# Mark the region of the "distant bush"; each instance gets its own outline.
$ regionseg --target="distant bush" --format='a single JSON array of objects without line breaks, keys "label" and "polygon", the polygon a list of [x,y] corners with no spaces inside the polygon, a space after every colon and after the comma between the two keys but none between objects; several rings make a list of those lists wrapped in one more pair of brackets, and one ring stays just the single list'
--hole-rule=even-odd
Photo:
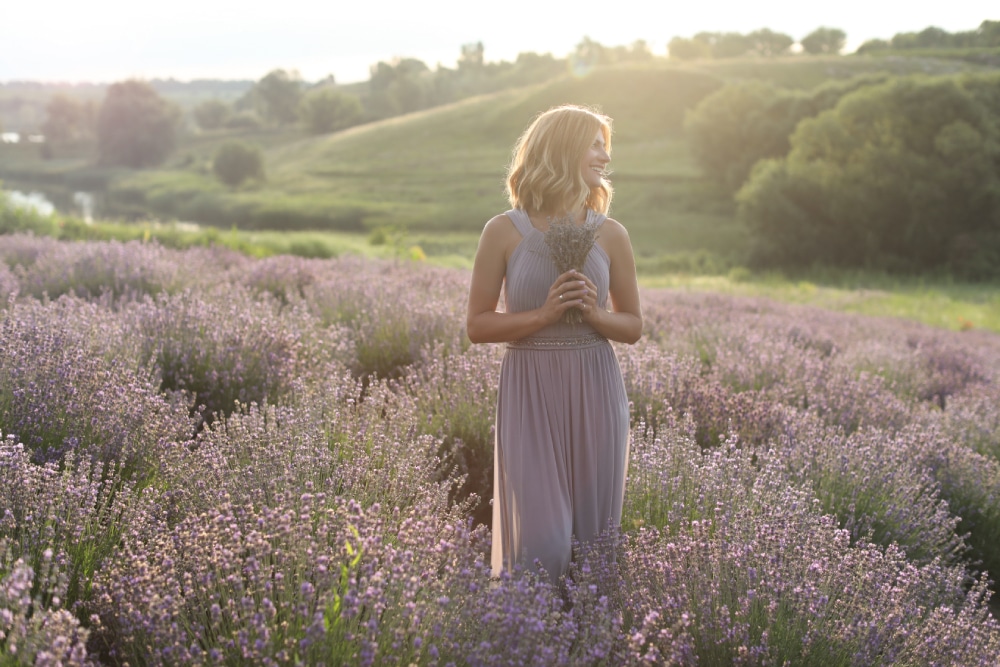
[{"label": "distant bush", "polygon": [[260,118],[254,111],[242,111],[229,118],[226,122],[225,127],[229,129],[244,130],[254,130],[258,129],[263,125]]},{"label": "distant bush", "polygon": [[222,101],[217,99],[211,99],[201,103],[194,109],[193,114],[199,127],[204,130],[212,130],[224,127],[232,115],[232,111],[229,105]]},{"label": "distant bush", "polygon": [[220,181],[231,187],[236,187],[248,180],[253,179],[264,180],[263,160],[259,149],[239,141],[227,141],[217,150],[213,163],[213,171]]},{"label": "distant bush", "polygon": [[360,99],[354,95],[329,88],[322,88],[305,95],[300,106],[300,116],[307,129],[314,134],[322,134],[346,128],[358,124],[362,121],[364,112]]}]

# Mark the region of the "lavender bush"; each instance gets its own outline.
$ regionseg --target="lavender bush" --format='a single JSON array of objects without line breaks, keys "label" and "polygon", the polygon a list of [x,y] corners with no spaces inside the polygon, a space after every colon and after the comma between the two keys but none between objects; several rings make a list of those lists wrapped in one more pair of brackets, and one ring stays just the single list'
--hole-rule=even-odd
[{"label": "lavender bush", "polygon": [[115,297],[152,294],[175,289],[183,269],[162,246],[134,242],[124,243],[114,242],[89,243],[79,247],[57,245],[39,253],[31,264],[18,269],[22,293],[40,297],[44,295],[55,298],[64,294],[73,294],[83,297],[94,297],[106,292]]},{"label": "lavender bush", "polygon": [[476,522],[485,525],[491,523],[494,473],[493,433],[499,365],[498,349],[479,346],[460,354],[449,355],[441,351],[403,377],[398,384],[402,396],[406,397],[415,416],[416,427],[419,432],[441,438],[440,461],[443,476],[462,481],[454,490],[454,499],[463,500],[475,495],[478,501],[474,514]]},{"label": "lavender bush", "polygon": [[175,396],[159,393],[154,374],[126,358],[106,354],[107,339],[123,336],[124,330],[109,311],[91,304],[67,297],[57,302],[44,304],[28,300],[0,312],[0,429],[13,434],[31,450],[37,461],[56,460],[71,451],[78,451],[106,463],[113,461],[132,468],[158,443],[182,437],[191,427],[186,405]]},{"label": "lavender bush", "polygon": [[1000,629],[988,603],[1000,563],[1000,337],[983,332],[945,332],[902,321],[838,314],[759,299],[660,291],[643,293],[647,332],[640,344],[617,348],[632,406],[632,445],[622,529],[578,546],[569,575],[557,585],[531,568],[493,578],[489,570],[493,419],[500,346],[470,346],[462,333],[468,273],[397,261],[276,257],[260,261],[213,247],[180,251],[149,244],[65,243],[15,234],[0,238],[0,430],[0,509],[0,664],[709,665],[994,665],[1000,658]]},{"label": "lavender bush", "polygon": [[231,413],[237,403],[263,402],[267,399],[276,400],[287,392],[295,375],[299,343],[298,322],[294,314],[283,318],[273,300],[252,297],[245,288],[224,283],[216,287],[197,292],[188,289],[178,294],[135,302],[126,308],[125,317],[141,345],[139,357],[151,359],[161,378],[161,387],[165,390],[182,390],[194,396],[203,417]]},{"label": "lavender bush", "polygon": [[309,310],[326,325],[342,325],[353,333],[354,345],[353,371],[361,377],[399,378],[409,366],[421,360],[428,347],[442,344],[447,352],[456,351],[467,344],[464,334],[464,298],[467,288],[464,276],[457,272],[425,267],[415,273],[408,265],[366,262],[357,258],[342,258],[328,263],[334,270],[303,289]]}]

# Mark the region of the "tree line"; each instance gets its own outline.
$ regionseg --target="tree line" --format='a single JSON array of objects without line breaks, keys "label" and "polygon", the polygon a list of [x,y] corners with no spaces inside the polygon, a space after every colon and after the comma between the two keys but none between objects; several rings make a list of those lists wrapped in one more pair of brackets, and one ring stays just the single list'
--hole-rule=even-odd
[{"label": "tree line", "polygon": [[[668,50],[670,57],[682,60],[713,58],[730,58],[751,55],[771,57],[789,53],[796,42],[793,36],[763,28],[745,34],[734,32],[700,32],[691,37],[674,37],[669,41]],[[977,29],[952,33],[931,25],[922,31],[898,33],[890,39],[871,39],[864,42],[854,53],[861,54],[897,50],[975,48],[1000,48],[1000,21],[984,20]],[[821,26],[799,40],[802,51],[809,54],[841,54],[846,44],[847,35],[842,29]]]},{"label": "tree line", "polygon": [[1000,73],[933,76],[872,75],[824,85],[809,92],[783,90],[762,82],[732,83],[704,98],[686,117],[685,128],[694,157],[706,175],[734,194],[739,218],[752,231],[749,263],[759,267],[804,267],[816,264],[916,272],[941,269],[966,279],[1000,278]]},{"label": "tree line", "polygon": [[[794,38],[786,34],[764,28],[745,34],[734,32],[700,32],[690,38],[673,37],[668,44],[668,51],[671,58],[683,60],[689,60],[709,58],[730,58],[751,55],[773,57],[788,53],[796,42]],[[820,27],[803,38],[800,43],[804,51],[811,54],[839,54],[843,49],[846,42],[846,32],[837,28]]]},{"label": "tree line", "polygon": [[[487,61],[482,42],[463,45],[455,68],[431,68],[415,57],[378,62],[370,68],[370,78],[364,86],[339,86],[332,76],[308,85],[294,70],[276,69],[266,74],[233,103],[213,98],[196,105],[186,118],[199,131],[242,130],[296,125],[313,134],[324,134],[368,122],[436,106],[474,95],[544,81],[567,71],[584,72],[597,66],[626,62],[648,61],[658,57],[642,39],[627,46],[605,46],[585,36],[566,58],[530,52],[521,53],[514,61]],[[48,140],[45,150],[50,154],[64,146],[96,139],[101,162],[137,168],[159,165],[175,147],[185,114],[144,81],[128,81],[110,85],[101,104],[59,92],[48,101],[42,131]],[[740,57],[749,54],[774,57],[787,53],[795,41],[787,35],[764,28],[746,34],[702,32],[691,38],[673,38],[668,45],[668,56],[675,59]],[[952,34],[930,27],[919,33],[899,33],[886,43],[900,46],[912,42],[927,46],[962,44],[1000,45],[1000,21],[984,21],[977,30]],[[805,53],[840,53],[847,37],[841,29],[820,27],[799,40]]]},{"label": "tree line", "polygon": [[1000,48],[1000,21],[984,20],[977,29],[950,33],[938,27],[930,26],[921,31],[898,33],[889,40],[873,39],[866,41],[857,49],[857,53],[866,53],[896,50],[901,51],[923,49]]}]

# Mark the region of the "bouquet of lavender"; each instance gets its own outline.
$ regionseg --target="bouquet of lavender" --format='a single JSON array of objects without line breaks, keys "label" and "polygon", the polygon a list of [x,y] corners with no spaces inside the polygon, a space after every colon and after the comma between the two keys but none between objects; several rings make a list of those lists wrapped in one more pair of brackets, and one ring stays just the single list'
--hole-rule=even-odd
[{"label": "bouquet of lavender", "polygon": [[[572,269],[582,271],[586,259],[597,238],[597,225],[586,221],[583,225],[576,225],[571,215],[560,218],[550,218],[548,230],[544,234],[544,238],[557,269],[560,274]],[[573,324],[582,323],[582,312],[575,307],[564,311],[563,321]]]}]

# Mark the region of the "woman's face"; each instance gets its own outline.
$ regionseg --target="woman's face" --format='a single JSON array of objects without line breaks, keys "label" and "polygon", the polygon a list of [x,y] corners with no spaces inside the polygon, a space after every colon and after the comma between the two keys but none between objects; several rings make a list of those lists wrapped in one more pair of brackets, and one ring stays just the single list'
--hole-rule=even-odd
[{"label": "woman's face", "polygon": [[598,129],[596,136],[593,142],[586,152],[582,160],[581,166],[583,178],[590,188],[600,187],[606,168],[610,161],[610,157],[606,150],[604,135],[601,129]]}]

